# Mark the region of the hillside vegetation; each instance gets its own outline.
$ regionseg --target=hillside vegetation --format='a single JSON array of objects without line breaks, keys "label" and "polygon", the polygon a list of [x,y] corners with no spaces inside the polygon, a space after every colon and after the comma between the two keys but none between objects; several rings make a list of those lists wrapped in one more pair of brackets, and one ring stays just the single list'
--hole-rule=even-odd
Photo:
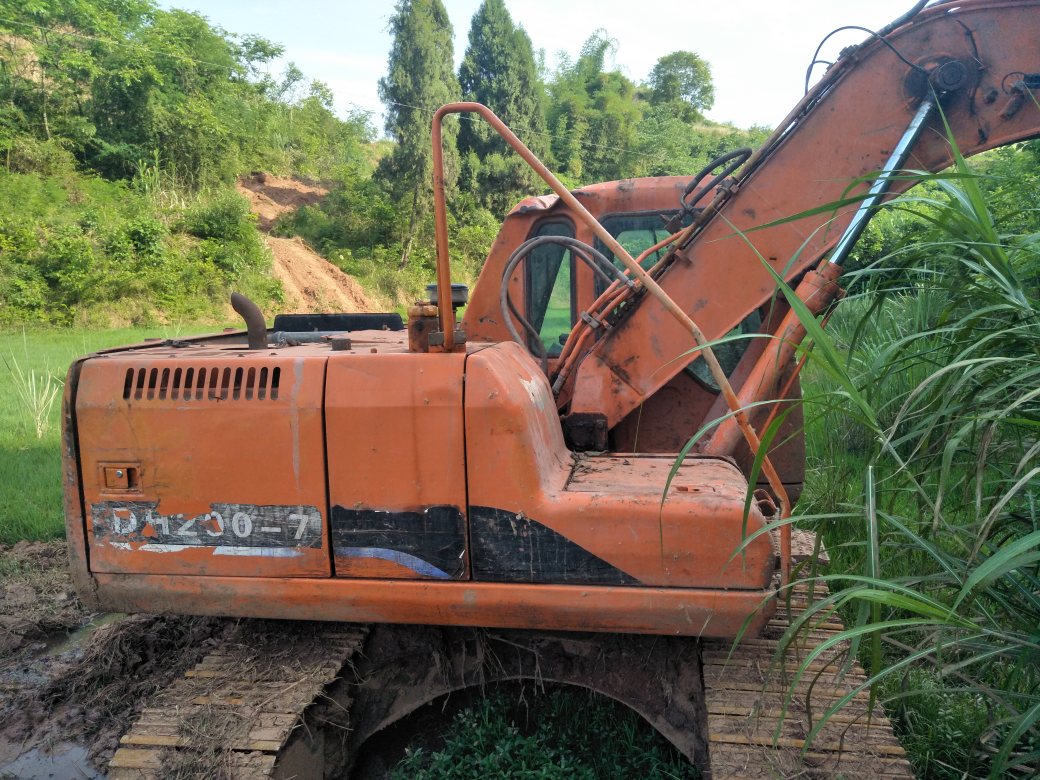
[{"label": "hillside vegetation", "polygon": [[[387,106],[385,139],[378,139],[368,111],[337,111],[332,90],[290,64],[277,76],[269,72],[283,47],[256,36],[231,34],[188,10],[165,10],[151,0],[13,0],[0,17],[0,327],[23,324],[105,326],[221,321],[230,316],[225,302],[232,287],[252,296],[270,313],[287,305],[280,283],[270,273],[271,257],[244,200],[233,192],[236,178],[259,171],[318,179],[331,193],[321,204],[302,208],[275,226],[275,235],[299,236],[385,301],[400,306],[421,293],[433,270],[429,116],[442,102],[463,97],[489,104],[570,185],[632,176],[692,173],[721,151],[762,140],[764,128],[745,131],[707,122],[700,113],[714,100],[709,65],[685,51],[664,57],[646,84],[636,85],[611,63],[617,44],[602,30],[591,36],[574,60],[564,57],[553,72],[538,58],[527,34],[513,23],[502,0],[487,0],[473,17],[462,67],[454,72],[454,27],[438,0],[399,2],[391,26],[396,35],[380,90]],[[473,283],[505,213],[523,196],[545,192],[545,186],[483,124],[468,117],[448,121],[446,141],[455,273]]]}]

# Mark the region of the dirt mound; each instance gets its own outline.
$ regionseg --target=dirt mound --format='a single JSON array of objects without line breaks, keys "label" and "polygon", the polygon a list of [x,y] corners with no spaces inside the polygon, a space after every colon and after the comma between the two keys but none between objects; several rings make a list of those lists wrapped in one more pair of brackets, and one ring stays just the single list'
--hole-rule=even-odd
[{"label": "dirt mound", "polygon": [[[316,253],[299,238],[287,239],[268,236],[266,240],[274,255],[273,274],[284,286],[287,310],[303,313],[359,313],[380,311],[380,307],[354,279]],[[316,183],[300,177],[283,178],[260,172],[240,178],[237,191],[249,200],[251,209],[258,217],[258,226],[262,232],[269,232],[279,216],[304,205],[313,206],[329,191]]]},{"label": "dirt mound", "polygon": [[291,239],[268,237],[266,242],[274,254],[273,275],[282,282],[289,310],[304,313],[359,313],[380,311],[378,307],[355,280],[340,269],[317,254],[298,237]]},{"label": "dirt mound", "polygon": [[264,232],[269,232],[280,215],[294,210],[300,206],[312,206],[319,202],[329,190],[316,183],[300,177],[283,178],[260,172],[256,172],[251,175],[240,178],[237,187],[238,192],[249,200],[251,209],[258,217],[258,228]]}]

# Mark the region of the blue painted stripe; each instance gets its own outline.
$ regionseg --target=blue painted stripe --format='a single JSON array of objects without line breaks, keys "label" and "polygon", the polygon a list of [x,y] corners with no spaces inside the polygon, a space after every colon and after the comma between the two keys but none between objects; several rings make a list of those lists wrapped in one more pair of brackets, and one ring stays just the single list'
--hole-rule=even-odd
[{"label": "blue painted stripe", "polygon": [[451,579],[450,575],[421,559],[412,555],[399,551],[383,548],[361,547],[336,547],[335,552],[337,557],[360,558],[376,558],[391,561],[406,567],[424,576],[440,579]]}]

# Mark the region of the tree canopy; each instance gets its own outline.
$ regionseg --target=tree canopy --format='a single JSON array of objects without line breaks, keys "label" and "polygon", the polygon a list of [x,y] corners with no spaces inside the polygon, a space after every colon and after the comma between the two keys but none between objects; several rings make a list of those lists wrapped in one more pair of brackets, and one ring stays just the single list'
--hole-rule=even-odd
[{"label": "tree canopy", "polygon": [[559,65],[548,86],[551,102],[547,118],[552,138],[552,152],[559,170],[571,179],[579,181],[606,181],[622,178],[635,167],[637,155],[632,152],[636,142],[636,127],[641,117],[641,110],[637,104],[635,84],[616,69],[605,71],[607,57],[616,51],[618,43],[600,28],[585,42],[577,59],[573,61],[561,52]]},{"label": "tree canopy", "polygon": [[[545,90],[540,80],[530,39],[523,29],[515,26],[503,0],[484,0],[473,17],[469,33],[469,44],[459,71],[459,80],[464,100],[482,103],[493,110],[538,157],[545,158],[549,151],[545,117]],[[474,115],[461,123],[458,145],[462,166],[462,183],[480,205],[488,208],[500,218],[519,200],[542,187],[537,176],[488,125]]]},{"label": "tree canopy", "polygon": [[[380,161],[378,176],[389,186],[396,198],[410,210],[409,226],[400,264],[406,263],[416,228],[432,204],[433,169],[431,129],[433,114],[441,105],[457,101],[461,94],[454,70],[453,29],[441,0],[400,0],[389,24],[393,39],[388,60],[387,76],[379,80],[379,94],[386,107],[385,130],[397,144],[392,154]],[[445,190],[450,192],[456,185],[458,173],[458,156],[457,152],[458,120],[454,115],[443,120],[442,133]]]},{"label": "tree canopy", "polygon": [[[8,0],[0,19],[0,187],[9,201],[0,211],[0,321],[74,321],[86,311],[127,299],[171,313],[220,309],[229,286],[251,290],[268,303],[277,299],[277,284],[266,273],[270,259],[244,201],[231,190],[238,176],[256,171],[323,178],[331,190],[322,203],[283,218],[276,232],[303,237],[332,261],[397,302],[420,298],[434,270],[431,120],[436,108],[464,97],[490,106],[569,187],[642,175],[692,174],[715,155],[752,142],[761,135],[703,119],[713,95],[710,67],[695,55],[679,51],[661,58],[646,84],[637,84],[612,63],[618,44],[603,30],[595,31],[574,58],[561,53],[553,70],[510,16],[506,0],[483,0],[470,22],[465,57],[455,73],[452,24],[441,0],[398,0],[388,25],[392,36],[386,75],[377,86],[385,108],[385,139],[377,140],[368,111],[337,111],[330,86],[310,79],[291,62],[273,74],[284,47],[255,35],[233,35],[189,11],[163,9],[155,0]],[[524,197],[547,192],[544,184],[484,122],[450,117],[444,122],[443,145],[453,267],[462,279],[474,280],[504,215]]]},{"label": "tree canopy", "polygon": [[327,87],[314,81],[307,90],[298,69],[290,66],[282,83],[265,73],[269,64],[284,52],[282,47],[253,35],[236,40],[195,13],[178,10],[166,11],[150,0],[63,0],[59,2],[15,0],[5,5],[0,44],[0,106],[0,140],[18,158],[43,154],[37,144],[50,144],[48,154],[71,153],[78,162],[111,179],[130,178],[144,159],[156,160],[193,185],[230,180],[246,169],[323,171],[361,159],[359,144],[371,140],[367,114],[354,114],[344,122],[333,112]]},{"label": "tree canopy", "polygon": [[651,89],[651,103],[655,105],[677,101],[683,101],[696,112],[701,113],[711,109],[714,104],[715,93],[710,64],[695,53],[684,51],[677,51],[660,58],[650,73],[648,79],[648,84]]}]

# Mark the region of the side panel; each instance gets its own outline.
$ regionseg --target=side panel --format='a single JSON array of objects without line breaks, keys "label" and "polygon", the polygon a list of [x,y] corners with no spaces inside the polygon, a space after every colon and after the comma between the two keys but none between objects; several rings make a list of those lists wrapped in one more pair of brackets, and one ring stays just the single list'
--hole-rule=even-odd
[{"label": "side panel", "polygon": [[768,534],[760,536],[747,545],[744,556],[731,557],[742,541],[742,528],[750,535],[766,524],[760,509],[754,502],[745,521],[743,508],[748,483],[733,463],[723,458],[689,457],[680,467],[666,497],[661,499],[674,456],[573,456],[565,447],[551,392],[537,365],[520,345],[505,342],[470,356],[467,363],[466,427],[469,499],[474,579],[487,582],[557,583],[678,588],[766,590],[774,574],[775,556]]},{"label": "side panel", "polygon": [[332,531],[337,577],[383,577],[395,579],[468,579],[469,568],[466,526],[466,483],[463,420],[463,371],[466,354],[373,354],[333,356],[329,359],[326,398],[326,422]]},{"label": "side panel", "polygon": [[284,358],[268,354],[247,356],[235,349],[225,357],[150,358],[145,354],[123,353],[90,359],[82,368],[76,405],[90,566],[93,572],[277,577],[328,577],[331,572],[326,511],[322,402],[325,362],[323,358]]}]

